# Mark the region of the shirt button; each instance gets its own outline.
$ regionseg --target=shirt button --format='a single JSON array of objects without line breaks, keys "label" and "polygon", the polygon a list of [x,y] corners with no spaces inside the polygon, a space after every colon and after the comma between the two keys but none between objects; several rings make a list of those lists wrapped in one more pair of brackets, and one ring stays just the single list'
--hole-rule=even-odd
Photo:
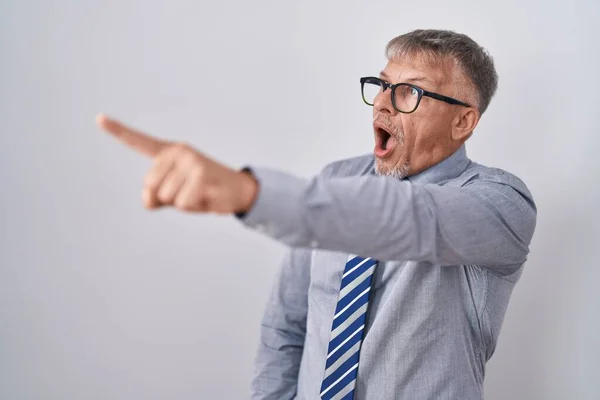
[{"label": "shirt button", "polygon": [[310,245],[313,249],[314,248],[318,247],[319,244],[318,243],[316,240],[312,240],[314,241],[311,241]]}]

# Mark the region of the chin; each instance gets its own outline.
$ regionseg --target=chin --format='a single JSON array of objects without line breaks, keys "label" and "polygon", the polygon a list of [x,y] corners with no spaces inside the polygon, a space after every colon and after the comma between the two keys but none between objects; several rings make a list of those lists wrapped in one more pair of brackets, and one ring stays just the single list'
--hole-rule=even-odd
[{"label": "chin", "polygon": [[396,164],[391,165],[387,162],[376,157],[375,164],[375,171],[377,175],[384,176],[389,176],[397,178],[402,179],[410,175],[410,167],[408,163]]}]

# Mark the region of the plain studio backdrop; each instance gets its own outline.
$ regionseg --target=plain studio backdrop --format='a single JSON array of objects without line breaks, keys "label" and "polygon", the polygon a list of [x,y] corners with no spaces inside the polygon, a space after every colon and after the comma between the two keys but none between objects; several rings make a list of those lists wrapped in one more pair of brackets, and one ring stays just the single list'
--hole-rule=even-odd
[{"label": "plain studio backdrop", "polygon": [[487,365],[486,399],[600,399],[599,224],[600,133],[598,128],[600,1],[584,0],[555,5],[548,2],[496,1],[192,1],[1,1],[0,8],[0,399],[248,399],[260,321],[273,278],[284,251],[283,245],[243,227],[233,217],[185,214],[171,210],[147,212],[141,202],[142,178],[152,163],[98,130],[93,119],[101,111],[159,137],[186,142],[234,168],[249,164],[278,168],[309,178],[330,161],[372,152],[371,108],[361,102],[359,76],[378,74],[385,64],[384,47],[390,38],[417,28],[451,29],[468,34],[492,53],[500,76],[499,90],[466,148],[472,160],[514,172],[528,184],[538,204],[538,225],[524,273],[515,289],[495,354]]}]

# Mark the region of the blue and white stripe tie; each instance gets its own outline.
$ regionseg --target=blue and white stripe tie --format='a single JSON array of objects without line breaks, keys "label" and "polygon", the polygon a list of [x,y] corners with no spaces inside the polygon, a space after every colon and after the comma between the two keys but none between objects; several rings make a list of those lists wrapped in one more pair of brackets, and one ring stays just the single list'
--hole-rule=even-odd
[{"label": "blue and white stripe tie", "polygon": [[341,286],[332,326],[324,375],[320,396],[324,400],[353,400],[354,392],[358,370],[359,355],[365,324],[372,276],[377,263],[374,259],[350,255],[346,264],[342,277]]}]

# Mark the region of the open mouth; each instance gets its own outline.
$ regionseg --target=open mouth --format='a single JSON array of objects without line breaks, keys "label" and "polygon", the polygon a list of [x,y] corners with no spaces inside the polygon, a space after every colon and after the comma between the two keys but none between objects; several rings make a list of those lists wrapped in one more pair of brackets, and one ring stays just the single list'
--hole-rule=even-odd
[{"label": "open mouth", "polygon": [[376,129],[377,139],[379,146],[382,150],[386,150],[388,141],[391,137],[391,134],[386,130],[382,128],[378,128]]},{"label": "open mouth", "polygon": [[376,156],[380,157],[384,157],[388,155],[392,151],[396,144],[396,140],[394,136],[390,132],[387,128],[379,125],[375,127],[375,147],[374,151]]}]

